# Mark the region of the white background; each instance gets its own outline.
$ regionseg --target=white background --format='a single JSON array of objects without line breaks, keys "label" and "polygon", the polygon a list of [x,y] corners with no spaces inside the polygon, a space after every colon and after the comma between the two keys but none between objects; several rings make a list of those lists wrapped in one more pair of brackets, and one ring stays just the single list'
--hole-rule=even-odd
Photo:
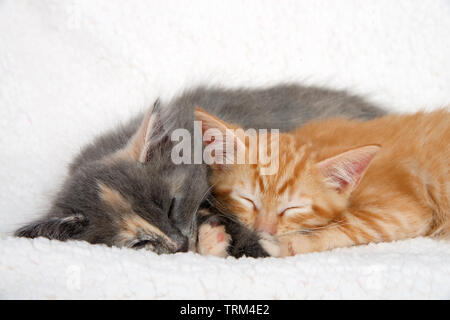
[{"label": "white background", "polygon": [[[372,1],[350,0],[328,1],[318,0],[274,1],[110,1],[2,0],[0,4],[0,235],[5,236],[22,224],[44,213],[51,198],[63,179],[67,164],[83,145],[99,133],[145,108],[159,95],[164,102],[182,89],[197,84],[220,84],[228,86],[256,86],[291,80],[353,90],[392,110],[410,112],[424,108],[431,109],[450,104],[450,0],[382,0]],[[3,241],[2,254],[11,254],[11,240]],[[16,287],[19,296],[25,292]],[[15,270],[10,266],[4,270]]]},{"label": "white background", "polygon": [[35,1],[11,0],[0,3],[0,231],[5,232],[15,229],[17,225],[44,211],[52,194],[63,177],[67,163],[80,148],[94,136],[149,105],[157,95],[166,100],[182,89],[199,83],[254,86],[292,80],[354,90],[394,110],[414,111],[420,108],[433,108],[450,103],[450,1],[435,0],[377,1],[205,1]]}]

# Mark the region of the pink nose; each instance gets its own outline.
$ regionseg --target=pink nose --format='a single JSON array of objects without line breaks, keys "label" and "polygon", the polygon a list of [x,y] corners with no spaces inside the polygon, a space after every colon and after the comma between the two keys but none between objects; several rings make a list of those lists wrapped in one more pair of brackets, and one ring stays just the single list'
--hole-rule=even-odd
[{"label": "pink nose", "polygon": [[276,233],[277,225],[274,223],[273,223],[266,221],[257,220],[255,224],[255,229],[256,231],[270,233],[268,234],[273,235]]}]

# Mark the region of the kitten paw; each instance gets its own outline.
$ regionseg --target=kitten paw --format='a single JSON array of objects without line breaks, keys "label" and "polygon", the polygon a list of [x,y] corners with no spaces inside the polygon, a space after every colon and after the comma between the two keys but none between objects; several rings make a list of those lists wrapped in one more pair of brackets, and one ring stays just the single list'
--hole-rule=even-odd
[{"label": "kitten paw", "polygon": [[227,250],[231,241],[231,236],[227,234],[223,225],[218,225],[214,222],[210,223],[206,222],[200,226],[198,233],[198,237],[197,252],[203,255],[211,255],[219,257],[227,257],[228,255]]},{"label": "kitten paw", "polygon": [[261,239],[260,238],[259,243],[264,250],[272,257],[281,257],[281,248],[279,244],[274,238],[267,234],[262,234],[260,235]]}]

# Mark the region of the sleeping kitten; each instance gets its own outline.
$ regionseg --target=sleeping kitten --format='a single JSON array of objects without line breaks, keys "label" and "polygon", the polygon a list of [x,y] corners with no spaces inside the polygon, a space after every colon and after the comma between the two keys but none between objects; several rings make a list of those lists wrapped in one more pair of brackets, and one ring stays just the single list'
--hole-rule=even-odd
[{"label": "sleeping kitten", "polygon": [[[263,167],[259,157],[256,164],[225,164],[213,163],[210,181],[217,203],[241,223],[261,236],[263,248],[273,256],[285,256],[376,242],[389,241],[425,236],[441,239],[450,239],[450,113],[443,110],[430,113],[419,113],[411,115],[392,115],[365,122],[341,119],[312,122],[292,132],[279,134],[279,151],[272,147],[268,148],[279,161],[279,169],[274,175],[261,175]],[[249,139],[235,131],[233,145],[217,136],[205,142],[210,148],[215,147],[216,155],[227,158],[240,150],[247,153],[248,159],[261,148],[250,148]],[[202,121],[203,132],[213,128],[224,135],[226,131],[238,128],[199,109],[195,113],[198,120]],[[227,245],[222,242],[207,250],[211,254],[226,256]],[[214,240],[214,232],[227,240],[221,228],[200,227],[209,233],[209,238]]]},{"label": "sleeping kitten", "polygon": [[265,89],[231,90],[200,87],[184,93],[164,106],[157,103],[145,114],[139,115],[128,124],[97,138],[94,142],[86,147],[70,166],[69,176],[44,217],[18,230],[15,235],[32,238],[42,236],[52,239],[66,240],[74,239],[120,247],[144,248],[160,253],[177,252],[195,248],[197,237],[197,210],[209,191],[206,175],[207,166],[203,164],[174,164],[171,159],[171,153],[176,142],[170,141],[173,129],[184,128],[193,133],[193,107],[198,104],[213,114],[245,127],[258,128],[278,128],[282,130],[291,130],[313,119],[338,116],[365,119],[369,119],[385,114],[383,110],[369,104],[360,98],[344,92],[296,85],[280,85]]}]

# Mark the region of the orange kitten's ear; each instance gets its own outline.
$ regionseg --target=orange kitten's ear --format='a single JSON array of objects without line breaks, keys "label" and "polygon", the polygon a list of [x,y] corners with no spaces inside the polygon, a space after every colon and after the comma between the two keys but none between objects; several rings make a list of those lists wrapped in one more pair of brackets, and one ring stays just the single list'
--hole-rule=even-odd
[{"label": "orange kitten's ear", "polygon": [[340,193],[346,193],[350,194],[358,185],[368,168],[372,160],[380,149],[380,147],[375,145],[371,145],[354,149],[324,160],[318,163],[318,167],[325,178],[327,183],[334,188]]},{"label": "orange kitten's ear", "polygon": [[[213,129],[217,129],[223,134],[225,134],[227,129],[233,129],[231,125],[224,121],[211,114],[210,114],[201,108],[199,107],[195,107],[195,109],[194,114],[197,121],[201,121],[202,134],[204,135],[205,134],[207,130]],[[212,142],[210,141],[205,141],[205,144],[207,145]]]},{"label": "orange kitten's ear", "polygon": [[125,147],[122,151],[127,156],[134,160],[144,163],[148,160],[149,149],[153,141],[157,140],[158,132],[162,130],[162,124],[161,126],[159,107],[160,103],[158,98],[153,105],[147,112],[144,117],[138,130]]},{"label": "orange kitten's ear", "polygon": [[196,120],[201,122],[201,126],[203,138],[203,141],[206,147],[204,151],[210,155],[211,159],[204,159],[209,164],[216,164],[216,165],[228,163],[234,163],[234,156],[236,152],[245,152],[245,144],[241,137],[237,136],[235,130],[236,128],[224,121],[208,113],[204,110],[196,106],[194,114]]}]

